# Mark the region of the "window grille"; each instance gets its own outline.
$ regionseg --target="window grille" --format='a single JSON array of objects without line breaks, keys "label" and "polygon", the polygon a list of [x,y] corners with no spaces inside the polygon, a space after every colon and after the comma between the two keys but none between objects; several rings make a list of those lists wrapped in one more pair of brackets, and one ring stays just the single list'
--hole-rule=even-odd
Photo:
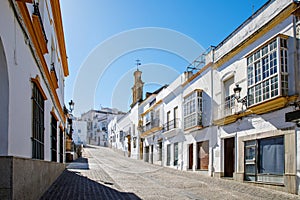
[{"label": "window grille", "polygon": [[52,114],[51,116],[51,161],[52,161],[56,162],[57,160],[57,122],[54,116]]},{"label": "window grille", "polygon": [[32,142],[32,158],[36,159],[40,159],[43,160],[44,158],[44,100],[42,94],[39,89],[35,82],[34,84],[33,82],[32,101],[33,109],[32,130],[32,138],[31,136]]}]

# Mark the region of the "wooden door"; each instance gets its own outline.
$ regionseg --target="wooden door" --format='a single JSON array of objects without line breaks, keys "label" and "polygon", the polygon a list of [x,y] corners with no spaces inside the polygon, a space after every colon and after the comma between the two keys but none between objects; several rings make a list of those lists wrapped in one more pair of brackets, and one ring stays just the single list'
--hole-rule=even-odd
[{"label": "wooden door", "polygon": [[130,135],[126,138],[128,138],[128,157],[132,156],[131,155],[131,136]]},{"label": "wooden door", "polygon": [[143,139],[140,139],[140,160],[143,160]]},{"label": "wooden door", "polygon": [[235,162],[235,139],[233,136],[232,138],[224,139],[224,176],[227,177],[233,177],[234,168]]},{"label": "wooden door", "polygon": [[189,169],[193,169],[193,144],[190,144],[189,147]]}]

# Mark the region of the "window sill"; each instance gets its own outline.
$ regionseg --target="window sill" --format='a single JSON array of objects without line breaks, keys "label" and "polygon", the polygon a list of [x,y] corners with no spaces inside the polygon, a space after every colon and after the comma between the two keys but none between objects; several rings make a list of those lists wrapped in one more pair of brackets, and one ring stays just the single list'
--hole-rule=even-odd
[{"label": "window sill", "polygon": [[197,125],[199,126],[195,126],[184,129],[185,133],[187,130],[188,132],[196,130],[199,130],[205,128],[202,126]]},{"label": "window sill", "polygon": [[246,183],[257,184],[262,185],[266,185],[279,186],[284,187],[285,186],[284,183],[276,183],[268,182],[254,181],[247,181],[245,180],[242,182]]}]

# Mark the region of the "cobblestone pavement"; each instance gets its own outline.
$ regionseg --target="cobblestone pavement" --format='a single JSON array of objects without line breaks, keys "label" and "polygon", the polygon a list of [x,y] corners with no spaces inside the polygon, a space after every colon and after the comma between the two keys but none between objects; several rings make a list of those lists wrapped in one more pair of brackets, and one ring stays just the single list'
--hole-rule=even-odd
[{"label": "cobblestone pavement", "polygon": [[[65,172],[45,194],[42,199],[160,199],[239,199],[300,199],[298,196],[265,188],[254,186],[250,184],[204,176],[194,172],[180,171],[146,163],[142,161],[128,158],[121,155],[108,148],[96,147],[84,148],[84,156],[88,162],[83,162],[73,163],[67,167],[72,168]],[[66,183],[69,176],[74,177],[70,182],[72,188],[63,196],[59,196],[59,193],[65,191]],[[70,193],[76,191],[74,195]]]}]

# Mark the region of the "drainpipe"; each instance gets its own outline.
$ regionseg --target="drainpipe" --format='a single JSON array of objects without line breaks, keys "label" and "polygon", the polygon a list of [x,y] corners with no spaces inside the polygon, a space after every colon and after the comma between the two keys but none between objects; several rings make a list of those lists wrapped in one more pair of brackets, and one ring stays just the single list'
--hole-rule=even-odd
[{"label": "drainpipe", "polygon": [[[213,131],[213,126],[214,112],[213,108],[214,100],[214,89],[213,91],[214,85],[213,75],[214,61],[214,51],[215,47],[213,46],[211,46],[211,60],[212,64],[211,69],[211,101],[211,108],[210,125],[211,137],[212,139]],[[216,145],[213,145],[211,151],[211,166],[210,168],[211,174],[209,175],[213,176],[214,170],[214,153],[214,149]],[[217,140],[216,142],[218,142]],[[217,139],[218,141],[218,138]]]},{"label": "drainpipe", "polygon": [[234,157],[235,161],[235,180],[237,180],[237,177],[236,177],[238,170],[238,161],[237,163],[238,154],[237,156],[238,150],[238,143],[237,145],[238,141],[238,137],[237,139],[239,129],[240,121],[241,120],[243,119],[238,119],[237,123],[237,127],[235,135],[235,159]]}]

